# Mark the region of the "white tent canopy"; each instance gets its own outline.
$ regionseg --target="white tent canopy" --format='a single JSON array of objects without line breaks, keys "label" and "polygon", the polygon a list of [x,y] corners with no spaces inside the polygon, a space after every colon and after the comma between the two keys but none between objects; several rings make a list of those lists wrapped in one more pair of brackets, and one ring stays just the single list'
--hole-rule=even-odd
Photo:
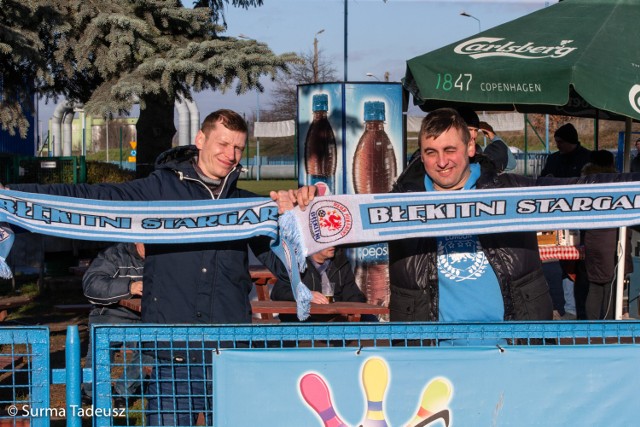
[{"label": "white tent canopy", "polygon": [[268,122],[254,122],[254,137],[258,138],[261,137],[284,137],[291,136],[295,135],[295,124],[294,120],[286,120],[288,121]]},{"label": "white tent canopy", "polygon": [[[521,131],[524,127],[524,119],[523,114],[511,112],[509,113],[493,113],[481,112],[479,116],[480,121],[484,121],[490,124],[496,132],[515,131]],[[419,132],[421,123],[424,116],[407,116],[407,132]]]}]

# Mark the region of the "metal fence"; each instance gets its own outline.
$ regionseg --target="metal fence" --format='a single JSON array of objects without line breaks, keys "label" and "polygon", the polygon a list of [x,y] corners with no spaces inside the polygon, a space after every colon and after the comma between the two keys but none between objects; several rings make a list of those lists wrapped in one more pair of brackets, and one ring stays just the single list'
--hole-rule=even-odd
[{"label": "metal fence", "polygon": [[11,156],[2,156],[0,159],[0,182],[4,184],[23,183],[54,184],[52,183],[81,183],[86,182],[86,168],[85,157],[81,156],[59,157],[33,157]]},{"label": "metal fence", "polygon": [[[293,355],[297,353],[306,358],[313,354],[322,361],[328,354],[353,349],[355,354],[372,350],[379,352],[395,349],[420,352],[418,358],[426,357],[430,350],[447,347],[453,342],[462,347],[490,347],[504,351],[530,348],[533,352],[551,349],[575,349],[573,356],[589,349],[601,350],[610,345],[610,351],[629,349],[631,355],[636,354],[640,340],[640,321],[581,322],[564,322],[436,323],[360,323],[227,325],[201,327],[188,325],[94,325],[90,331],[94,360],[93,369],[81,370],[80,345],[77,327],[73,326],[67,330],[66,363],[64,369],[50,369],[49,331],[47,327],[0,327],[0,426],[49,426],[53,417],[64,417],[68,426],[78,426],[90,423],[95,426],[161,424],[174,425],[183,415],[194,421],[190,425],[214,425],[213,408],[220,397],[220,390],[214,390],[212,368],[217,361],[216,356],[229,350],[247,352],[263,357],[263,365],[273,367],[275,362],[269,355],[272,349],[283,349]],[[59,413],[63,408],[50,408],[50,384],[66,384],[66,413]],[[89,406],[80,404],[80,386],[82,381],[92,383],[94,402]],[[185,405],[180,399],[182,395],[202,402],[202,406]],[[188,381],[189,389],[180,389]],[[259,410],[248,405],[247,410]]]},{"label": "metal fence", "polygon": [[2,327],[0,331],[0,424],[4,426],[13,426],[30,425],[35,427],[42,426],[49,426],[51,416],[50,401],[50,360],[49,331],[48,327]]},{"label": "metal fence", "polygon": [[[215,392],[212,388],[211,371],[214,356],[219,350],[236,349],[256,350],[273,349],[303,350],[316,349],[326,352],[328,348],[353,348],[358,351],[364,348],[413,348],[420,350],[449,345],[453,340],[458,345],[477,345],[479,341],[503,343],[507,346],[577,346],[607,344],[640,344],[640,322],[512,322],[475,324],[462,323],[442,324],[437,323],[321,324],[283,324],[232,326],[162,326],[140,325],[122,326],[96,325],[92,327],[92,350],[94,355],[93,382],[94,406],[108,412],[116,398],[122,398],[123,407],[111,417],[94,417],[94,426],[157,424],[163,419],[165,425],[185,424],[178,421],[185,416],[197,425],[213,425],[213,404]],[[171,393],[183,387],[187,378],[191,383],[190,388],[180,390],[188,396],[184,400]],[[128,392],[118,396],[113,389],[119,385]],[[203,406],[196,407],[188,401],[199,400]],[[126,385],[139,380],[138,385],[127,389]],[[163,374],[151,376],[151,368]]]}]

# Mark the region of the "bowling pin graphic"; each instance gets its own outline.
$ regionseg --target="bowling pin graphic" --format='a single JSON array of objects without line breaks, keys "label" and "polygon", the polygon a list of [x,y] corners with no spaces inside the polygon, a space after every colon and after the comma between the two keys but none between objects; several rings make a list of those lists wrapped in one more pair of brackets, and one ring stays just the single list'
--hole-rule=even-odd
[{"label": "bowling pin graphic", "polygon": [[360,425],[362,427],[388,427],[383,408],[383,402],[389,379],[388,367],[382,358],[370,358],[365,362],[362,372],[362,383],[364,388],[367,401],[367,409],[365,418]]},{"label": "bowling pin graphic", "polygon": [[434,379],[425,387],[419,408],[415,417],[408,423],[406,427],[424,427],[437,420],[442,419],[447,427],[449,425],[450,415],[448,407],[452,394],[452,386],[446,378],[440,377]]},{"label": "bowling pin graphic", "polygon": [[310,373],[303,376],[300,381],[299,385],[301,393],[308,405],[311,406],[320,417],[323,422],[324,427],[349,427],[339,417],[334,408],[332,403],[329,389],[322,377],[314,373]]}]

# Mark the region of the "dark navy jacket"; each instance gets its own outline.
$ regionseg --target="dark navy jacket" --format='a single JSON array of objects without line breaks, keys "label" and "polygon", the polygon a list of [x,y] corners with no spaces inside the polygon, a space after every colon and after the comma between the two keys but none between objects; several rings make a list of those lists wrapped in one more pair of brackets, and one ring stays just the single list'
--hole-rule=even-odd
[{"label": "dark navy jacket", "polygon": [[91,314],[100,315],[105,314],[131,321],[140,322],[140,313],[136,312],[118,304],[120,300],[133,298],[130,292],[131,281],[142,280],[144,259],[138,254],[134,243],[118,243],[107,248],[98,254],[84,274],[82,283],[84,294],[95,307]]},{"label": "dark navy jacket", "polygon": [[[147,323],[171,324],[180,323],[251,323],[251,308],[248,295],[252,288],[252,283],[248,269],[248,250],[249,246],[260,261],[278,275],[286,274],[284,267],[270,250],[268,238],[260,237],[252,239],[212,243],[182,244],[147,244],[144,268],[144,283],[142,303],[142,322]],[[193,166],[193,161],[198,151],[193,145],[169,150],[158,157],[155,171],[147,177],[120,184],[72,185],[63,184],[41,185],[34,184],[12,185],[11,190],[60,195],[91,199],[144,201],[179,200],[187,201],[216,198],[212,192],[199,178]],[[236,183],[242,169],[238,166],[224,180],[219,198],[256,197],[253,193],[238,189]]]}]

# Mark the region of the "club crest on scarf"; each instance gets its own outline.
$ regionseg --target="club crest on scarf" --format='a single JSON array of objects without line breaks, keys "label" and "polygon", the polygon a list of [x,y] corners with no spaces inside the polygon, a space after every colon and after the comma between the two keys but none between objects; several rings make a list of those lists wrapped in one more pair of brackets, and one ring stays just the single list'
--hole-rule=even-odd
[{"label": "club crest on scarf", "polygon": [[312,235],[315,241],[323,243],[333,242],[339,240],[349,233],[352,227],[353,221],[351,213],[345,205],[339,202],[326,199],[312,205],[309,218],[309,227]]}]

